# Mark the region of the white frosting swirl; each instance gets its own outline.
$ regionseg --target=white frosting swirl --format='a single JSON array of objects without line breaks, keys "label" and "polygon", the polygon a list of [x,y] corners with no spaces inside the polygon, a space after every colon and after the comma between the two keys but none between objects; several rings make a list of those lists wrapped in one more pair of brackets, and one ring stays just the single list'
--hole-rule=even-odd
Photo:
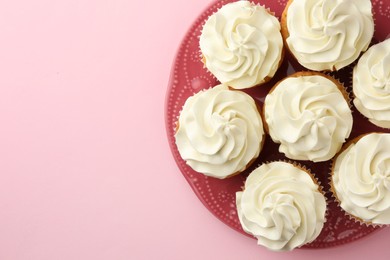
[{"label": "white frosting swirl", "polygon": [[365,136],[355,143],[351,145],[337,157],[334,166],[332,178],[332,184],[337,197],[341,203],[340,206],[348,213],[366,222],[377,224],[390,224],[390,134],[385,134],[373,133]]},{"label": "white frosting swirl", "polygon": [[371,47],[360,59],[353,72],[353,92],[355,96],[354,103],[357,109],[373,123],[384,128],[390,128],[390,39],[388,39]]},{"label": "white frosting swirl", "polygon": [[238,1],[225,5],[215,13],[209,17],[204,25],[200,39],[200,48],[205,60],[205,65],[208,69],[220,82],[225,83],[234,88],[239,89],[248,88],[264,82],[267,77],[273,77],[279,66],[282,54],[283,42],[280,30],[280,24],[276,17],[270,14],[264,7],[245,1]]},{"label": "white frosting swirl", "polygon": [[187,99],[180,114],[177,132],[175,133],[176,142],[180,155],[194,170],[209,176],[219,178],[226,178],[233,174],[243,171],[253,159],[259,155],[262,145],[264,134],[262,120],[254,100],[247,94],[243,92],[231,90],[225,85],[222,84],[210,89],[202,91]]},{"label": "white frosting swirl", "polygon": [[350,64],[357,59],[361,52],[367,49],[374,33],[374,24],[372,14],[372,8],[370,0],[293,0],[287,11],[287,27],[289,35],[286,41],[290,50],[297,59],[300,64],[309,69],[318,71],[325,70],[338,70]]},{"label": "white frosting swirl", "polygon": [[353,120],[350,108],[336,84],[324,76],[316,75],[314,76],[307,76],[289,77],[280,82],[273,91],[266,96],[265,103],[265,119],[269,129],[269,133],[274,142],[280,143],[279,151],[285,154],[288,158],[298,160],[310,160],[316,162],[329,160],[338,152],[342,145],[349,136],[352,129]]},{"label": "white frosting swirl", "polygon": [[262,165],[251,173],[246,180],[244,191],[236,193],[236,200],[239,219],[244,231],[255,236],[258,240],[258,244],[262,245],[272,250],[279,251],[287,251],[311,242],[319,235],[325,221],[326,202],[325,198],[309,174],[299,168],[284,162],[274,162]]}]

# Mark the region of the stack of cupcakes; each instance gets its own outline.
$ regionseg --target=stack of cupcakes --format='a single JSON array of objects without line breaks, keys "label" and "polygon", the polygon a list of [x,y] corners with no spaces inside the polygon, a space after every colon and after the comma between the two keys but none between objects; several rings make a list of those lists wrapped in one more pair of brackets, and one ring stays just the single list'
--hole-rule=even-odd
[{"label": "stack of cupcakes", "polygon": [[[353,103],[359,111],[373,123],[381,127],[390,128],[390,40],[374,45],[366,52],[373,37],[374,25],[370,0],[340,0],[336,1],[316,0],[289,0],[279,22],[273,13],[264,6],[247,1],[239,1],[227,4],[209,17],[205,23],[200,38],[200,50],[205,68],[217,78],[220,84],[209,89],[198,92],[186,101],[178,119],[175,137],[179,153],[191,168],[204,175],[220,179],[229,178],[246,170],[261,154],[266,134],[279,146],[279,150],[287,159],[283,161],[264,162],[248,175],[243,190],[236,193],[237,211],[243,230],[257,238],[259,244],[276,251],[292,250],[315,240],[319,235],[326,220],[327,203],[322,186],[311,170],[301,165],[300,161],[323,162],[332,161],[331,190],[343,210],[356,221],[370,225],[381,225],[390,224],[390,133],[370,133],[346,143],[353,129],[353,119],[349,95],[342,83],[328,74],[351,65],[363,54],[353,71]],[[273,78],[282,64],[285,54],[284,48],[307,70],[299,71],[275,83],[265,98],[264,106],[260,107],[253,98],[241,90],[261,86]]]}]

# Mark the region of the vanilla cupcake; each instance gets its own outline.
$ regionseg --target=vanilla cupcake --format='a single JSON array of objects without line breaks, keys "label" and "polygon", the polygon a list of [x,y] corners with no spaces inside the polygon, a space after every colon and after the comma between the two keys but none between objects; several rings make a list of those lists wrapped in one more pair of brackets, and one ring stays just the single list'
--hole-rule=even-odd
[{"label": "vanilla cupcake", "polygon": [[356,220],[368,224],[381,225],[390,224],[390,133],[370,133],[352,140],[344,147],[342,152],[335,158],[332,167],[331,188],[342,209]]},{"label": "vanilla cupcake", "polygon": [[325,70],[332,71],[338,70],[350,64],[358,58],[361,52],[367,50],[373,36],[374,28],[371,0],[365,0],[290,0],[287,5],[281,17],[282,34],[289,50],[301,65],[308,69],[316,71],[321,71]]},{"label": "vanilla cupcake", "polygon": [[371,47],[367,52],[363,54],[353,71],[353,83],[354,103],[359,112],[369,119],[375,125],[385,128],[390,128],[390,39],[388,39]]},{"label": "vanilla cupcake", "polygon": [[238,215],[241,224],[244,231],[254,236],[258,239],[258,244],[275,251],[289,251],[315,240],[322,230],[325,221],[326,205],[326,200],[317,182],[307,170],[289,163],[277,161],[261,165],[252,172],[246,180],[244,190],[236,193],[236,200]]},{"label": "vanilla cupcake", "polygon": [[285,154],[288,158],[296,160],[309,160],[315,162],[327,161],[333,157],[340,149],[342,145],[351,133],[353,121],[352,114],[349,106],[347,94],[340,83],[331,77],[317,72],[298,72],[284,79],[276,84],[266,97],[264,105],[264,112],[265,128],[275,143],[280,143],[279,151]]},{"label": "vanilla cupcake", "polygon": [[203,27],[200,39],[200,47],[204,63],[208,70],[222,83],[224,83],[235,89],[242,89],[252,87],[264,83],[273,77],[282,62],[283,52],[283,42],[280,30],[280,24],[277,18],[273,15],[265,7],[246,1],[238,1],[225,5],[209,17]]},{"label": "vanilla cupcake", "polygon": [[210,89],[201,91],[187,99],[180,114],[175,135],[176,143],[180,155],[192,169],[205,175],[221,179],[235,175],[245,170],[258,156],[262,148],[264,137],[264,131],[261,117],[256,104],[252,97],[243,92],[235,90],[231,90],[225,85],[222,84]]}]

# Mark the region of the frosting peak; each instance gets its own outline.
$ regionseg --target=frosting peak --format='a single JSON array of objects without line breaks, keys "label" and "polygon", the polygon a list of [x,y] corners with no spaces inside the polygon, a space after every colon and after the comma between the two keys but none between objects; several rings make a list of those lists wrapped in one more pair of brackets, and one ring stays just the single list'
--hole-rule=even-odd
[{"label": "frosting peak", "polygon": [[348,137],[352,129],[352,114],[347,102],[334,82],[324,76],[318,75],[295,76],[291,76],[278,83],[274,90],[269,93],[266,97],[264,107],[265,120],[268,126],[269,133],[274,142],[280,143],[279,151],[283,152],[289,159],[304,160],[310,160],[316,162],[329,160],[334,156]]},{"label": "frosting peak", "polygon": [[342,208],[350,214],[364,221],[376,224],[390,224],[390,153],[389,149],[390,145],[390,134],[378,133],[372,133],[364,136],[356,142],[349,145],[336,159],[333,166],[332,185]]},{"label": "frosting peak", "polygon": [[211,73],[213,73],[219,81],[237,89],[249,88],[261,83],[265,82],[266,78],[274,75],[279,66],[282,54],[283,44],[282,38],[280,32],[280,25],[278,20],[263,7],[246,1],[238,1],[225,5],[215,13],[211,15],[204,25],[200,39],[200,48],[205,60],[205,65]]},{"label": "frosting peak", "polygon": [[187,99],[180,114],[177,131],[175,135],[177,147],[181,156],[191,168],[206,175],[222,179],[244,170],[252,160],[259,155],[262,145],[264,132],[261,118],[254,100],[246,93],[239,91],[231,90],[225,85],[220,84],[211,89],[199,92],[193,96]]},{"label": "frosting peak", "polygon": [[372,46],[367,52],[363,54],[353,71],[353,92],[355,96],[354,103],[357,109],[373,123],[384,128],[390,128],[390,39],[387,40]]},{"label": "frosting peak", "polygon": [[279,251],[287,251],[303,245],[312,241],[319,235],[325,221],[326,202],[324,196],[319,192],[319,188],[308,173],[301,169],[291,164],[283,162],[273,162],[271,163],[262,165],[253,171],[246,180],[244,190],[236,193],[236,197],[238,216],[244,231],[255,236],[258,240],[258,243],[272,250]]},{"label": "frosting peak", "polygon": [[293,0],[287,10],[287,15],[286,22],[288,33],[286,33],[286,41],[289,48],[300,64],[309,69],[317,71],[328,70],[338,70],[350,64],[357,59],[361,52],[366,50],[368,47],[374,32],[374,25],[371,8],[372,9],[370,0]]}]

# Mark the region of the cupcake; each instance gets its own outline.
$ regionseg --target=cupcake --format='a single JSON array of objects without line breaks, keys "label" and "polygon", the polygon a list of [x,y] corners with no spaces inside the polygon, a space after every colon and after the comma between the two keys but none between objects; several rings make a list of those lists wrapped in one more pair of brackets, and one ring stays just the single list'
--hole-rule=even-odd
[{"label": "cupcake", "polygon": [[374,31],[374,24],[372,12],[371,0],[336,0],[332,1],[324,0],[290,0],[286,6],[281,19],[282,34],[288,48],[292,54],[302,66],[308,69],[316,71],[333,71],[338,70],[350,64],[358,58],[361,52],[366,51],[371,41]]},{"label": "cupcake", "polygon": [[385,128],[390,128],[390,39],[388,39],[371,47],[359,60],[353,71],[353,93],[355,97],[353,101],[358,111],[370,120],[375,125]]},{"label": "cupcake", "polygon": [[340,149],[342,145],[351,133],[353,121],[352,115],[348,101],[348,97],[341,83],[329,76],[318,72],[298,72],[288,77],[277,83],[265,98],[264,111],[265,128],[275,143],[280,143],[279,151],[285,154],[286,157],[296,160],[309,160],[315,162],[327,161],[333,157]]},{"label": "cupcake", "polygon": [[247,1],[239,1],[226,4],[215,13],[209,17],[203,27],[200,38],[200,47],[204,63],[207,69],[222,83],[224,83],[235,89],[242,89],[252,87],[266,82],[272,78],[281,64],[283,55],[283,42],[280,30],[280,24],[277,18],[264,7]]},{"label": "cupcake", "polygon": [[357,221],[367,224],[380,225],[386,225],[390,224],[390,134],[380,133],[371,133],[356,138],[351,141],[344,147],[342,152],[334,159],[331,176],[331,188],[336,199],[343,210]]},{"label": "cupcake", "polygon": [[261,165],[252,172],[246,180],[244,190],[236,193],[236,200],[238,215],[241,224],[244,231],[254,236],[258,239],[258,244],[275,251],[289,251],[315,240],[322,230],[325,221],[326,205],[326,200],[316,180],[306,169],[289,163],[277,161]]},{"label": "cupcake", "polygon": [[256,104],[252,97],[242,91],[234,90],[230,90],[228,86],[222,84],[210,89],[201,91],[186,100],[178,120],[175,136],[176,144],[180,155],[192,169],[208,176],[222,179],[239,173],[245,170],[258,156],[262,148],[264,137],[264,131],[261,117]]}]

